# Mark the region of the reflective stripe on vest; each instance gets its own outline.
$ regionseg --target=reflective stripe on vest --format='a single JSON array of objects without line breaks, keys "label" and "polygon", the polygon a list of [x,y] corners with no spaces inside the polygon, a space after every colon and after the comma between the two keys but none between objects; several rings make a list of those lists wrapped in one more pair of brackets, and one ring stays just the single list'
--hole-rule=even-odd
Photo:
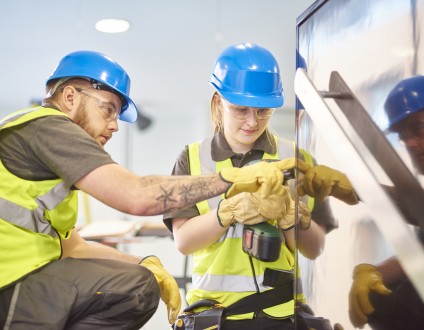
[{"label": "reflective stripe on vest", "polygon": [[[205,297],[219,301],[226,306],[246,296],[256,292],[256,288],[250,266],[243,268],[242,264],[249,264],[248,255],[242,251],[241,243],[243,228],[242,224],[237,223],[232,226],[214,243],[209,247],[193,254],[193,289],[188,292],[187,299],[190,304]],[[231,159],[227,159],[221,162],[214,162],[211,158],[211,145],[212,139],[211,137],[188,146],[190,171],[192,175],[208,174],[218,172],[225,167],[232,167]],[[295,262],[293,253],[289,251],[285,244],[282,244],[280,258],[277,262],[265,263],[252,259],[256,272],[256,280],[260,291],[271,289],[262,285],[265,268],[288,270],[293,270]],[[263,159],[281,159],[294,157],[294,146],[292,142],[275,137],[279,151],[274,154],[264,153]],[[276,317],[283,317],[293,314],[293,301],[266,309],[266,313]],[[196,204],[200,214],[205,214],[218,206],[222,197],[218,196]],[[235,319],[252,318],[252,313],[231,317]],[[304,298],[300,286],[297,291],[300,301]],[[230,265],[229,269],[221,269],[220,263]],[[222,253],[216,252],[222,249]]]},{"label": "reflective stripe on vest", "polygon": [[[0,288],[19,279],[23,276],[53,260],[60,258],[61,250],[59,235],[64,238],[69,237],[69,231],[74,227],[77,217],[78,197],[76,191],[71,191],[61,179],[34,181],[26,180],[18,177],[8,171],[0,160],[0,206],[0,251],[8,251],[0,254]],[[16,112],[8,116],[0,122],[0,131],[41,117],[55,115],[67,116],[60,111],[41,107],[37,107]],[[19,246],[19,248],[10,248],[13,246]]]},{"label": "reflective stripe on vest", "polygon": [[57,236],[56,231],[52,228],[51,223],[44,218],[45,211],[48,209],[53,209],[68,196],[70,192],[63,182],[55,186],[49,191],[45,195],[35,198],[38,207],[33,210],[30,210],[0,197],[0,218],[9,222],[15,225],[33,232],[45,234],[55,237]]}]

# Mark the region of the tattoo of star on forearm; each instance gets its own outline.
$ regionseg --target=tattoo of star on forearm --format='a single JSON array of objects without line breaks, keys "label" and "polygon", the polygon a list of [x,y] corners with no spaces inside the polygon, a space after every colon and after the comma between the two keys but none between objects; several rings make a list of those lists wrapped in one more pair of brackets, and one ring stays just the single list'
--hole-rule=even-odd
[{"label": "tattoo of star on forearm", "polygon": [[182,186],[181,191],[181,199],[182,201],[187,203],[193,201],[196,195],[194,191],[191,187],[187,186]]},{"label": "tattoo of star on forearm", "polygon": [[209,182],[203,181],[199,181],[193,185],[192,192],[192,194],[196,195],[198,197],[206,197],[204,198],[210,197],[211,193],[211,190]]},{"label": "tattoo of star on forearm", "polygon": [[169,203],[173,202],[177,202],[178,201],[171,197],[174,189],[172,189],[169,191],[166,190],[162,187],[160,187],[162,194],[158,196],[157,200],[163,202],[164,209],[166,210],[168,207]]}]

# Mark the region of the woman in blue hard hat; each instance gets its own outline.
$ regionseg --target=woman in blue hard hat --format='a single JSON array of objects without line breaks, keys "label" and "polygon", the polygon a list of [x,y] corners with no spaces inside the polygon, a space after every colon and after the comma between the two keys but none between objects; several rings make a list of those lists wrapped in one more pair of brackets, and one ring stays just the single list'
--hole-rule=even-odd
[{"label": "woman in blue hard hat", "polygon": [[[376,265],[366,264],[359,264],[354,268],[353,281],[349,296],[349,314],[351,322],[356,328],[363,328],[367,322],[372,329],[383,330],[424,329],[424,302],[405,273],[397,257],[393,256]],[[420,175],[424,175],[424,76],[416,75],[400,81],[389,93],[384,104],[384,109],[389,120],[388,131],[396,133],[408,152],[415,168]],[[419,240],[424,246],[424,235],[422,227],[414,227]]]},{"label": "woman in blue hard hat", "polygon": [[[248,205],[255,204],[255,198],[248,194],[240,194],[229,199],[213,198],[186,209],[165,214],[164,222],[173,233],[178,250],[185,255],[193,254],[192,288],[188,291],[187,300],[190,305],[204,299],[215,300],[227,307],[243,298],[277,287],[291,285],[291,280],[283,275],[294,271],[295,264],[294,215],[294,204],[289,195],[295,193],[285,182],[287,198],[268,199],[260,218],[250,216]],[[284,96],[279,67],[275,58],[267,49],[255,44],[243,43],[227,47],[218,57],[209,82],[215,89],[211,102],[211,114],[215,134],[199,142],[193,143],[185,147],[176,161],[173,171],[174,175],[215,173],[222,168],[252,166],[248,163],[264,159],[270,160],[292,158],[295,154],[294,143],[271,134],[268,125],[275,108],[283,106]],[[264,299],[257,297],[258,306],[249,302],[250,310],[226,318],[221,329],[293,329],[294,295],[289,294],[287,299],[277,299],[277,303],[264,305]],[[313,259],[319,255],[324,247],[325,234],[337,226],[327,203],[314,203],[309,199],[310,210],[304,203],[299,204],[302,214],[299,225],[300,251],[307,257]],[[282,230],[284,237],[277,261],[262,261],[243,251],[243,225],[256,224],[264,221]],[[281,204],[290,199],[289,212],[279,212]],[[297,289],[297,299],[302,300],[303,296],[300,285]],[[304,152],[305,161],[312,163],[312,157]]]},{"label": "woman in blue hard hat", "polygon": [[78,189],[119,211],[135,215],[156,215],[171,209],[184,207],[221,193],[234,194],[243,190],[258,191],[258,199],[281,191],[282,171],[274,164],[258,165],[255,170],[223,171],[219,174],[205,177],[137,176],[115,163],[103,147],[118,129],[118,119],[134,123],[137,116],[136,108],[130,97],[130,78],[119,64],[103,54],[91,51],[76,51],[65,56],[48,79],[46,85],[47,94],[42,106],[17,111],[0,120],[0,329],[138,329],[145,324],[157,309],[160,296],[166,305],[169,322],[173,323],[180,309],[181,301],[178,285],[155,256],[144,257],[128,255],[110,247],[85,241],[75,229],[78,210]]}]

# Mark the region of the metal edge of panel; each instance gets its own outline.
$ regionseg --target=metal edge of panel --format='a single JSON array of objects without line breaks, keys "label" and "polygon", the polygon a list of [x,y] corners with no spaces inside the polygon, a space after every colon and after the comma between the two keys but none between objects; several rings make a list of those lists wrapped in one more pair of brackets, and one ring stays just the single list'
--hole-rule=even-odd
[{"label": "metal edge of panel", "polygon": [[424,264],[424,250],[406,224],[406,220],[377,180],[371,167],[378,167],[379,165],[365,144],[348,122],[343,122],[343,127],[336,118],[343,114],[340,109],[330,108],[321,96],[307,76],[304,69],[300,68],[296,70],[294,86],[295,92],[302,103],[306,111],[318,129],[320,135],[331,149],[338,163],[342,166],[359,196],[361,201],[365,203],[370,214],[383,235],[392,246],[402,265],[424,302]]},{"label": "metal edge of panel", "polygon": [[297,17],[296,22],[297,28],[300,25],[311,16],[321,7],[327,2],[330,0],[318,0],[312,4],[303,12]]}]

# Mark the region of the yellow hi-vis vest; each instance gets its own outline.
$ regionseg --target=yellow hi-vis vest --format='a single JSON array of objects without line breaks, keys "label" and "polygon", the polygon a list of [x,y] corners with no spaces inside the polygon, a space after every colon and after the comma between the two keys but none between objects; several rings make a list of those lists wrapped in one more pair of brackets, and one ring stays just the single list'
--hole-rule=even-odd
[{"label": "yellow hi-vis vest", "polygon": [[[31,181],[20,178],[8,171],[0,160],[0,278],[0,288],[17,281],[22,277],[48,263],[61,257],[61,245],[59,235],[64,238],[68,237],[77,220],[78,200],[77,192],[70,190],[61,179],[37,181]],[[40,107],[17,111],[0,121],[0,130],[5,130],[40,117],[54,115],[66,115],[57,110]]]},{"label": "yellow hi-vis vest", "polygon": [[[227,230],[218,240],[208,247],[193,253],[192,289],[187,292],[187,300],[190,305],[202,299],[213,299],[221,302],[224,306],[228,306],[237,301],[256,292],[256,286],[252,272],[249,257],[242,249],[242,238],[243,224],[237,223]],[[211,136],[199,142],[190,144],[188,148],[189,155],[190,175],[197,175],[215,173],[226,167],[232,167],[231,158],[218,162],[214,162],[211,157]],[[256,282],[261,292],[271,289],[262,285],[264,274],[266,268],[293,271],[295,267],[295,260],[294,253],[288,249],[286,245],[282,243],[279,260],[272,262],[262,262],[252,257],[255,272]],[[282,159],[295,156],[295,150],[294,143],[274,136],[278,148],[275,154],[264,153],[263,159]],[[294,315],[294,299],[292,301],[265,309],[264,312],[272,317],[282,318]],[[223,196],[218,196],[196,204],[200,214],[205,214],[217,207]],[[304,297],[299,279],[296,286],[297,300],[304,301]],[[229,317],[229,319],[249,319],[253,318],[253,312]],[[312,157],[305,159],[308,163],[312,161]],[[309,204],[313,207],[313,199]],[[275,224],[275,220],[270,222]]]}]

